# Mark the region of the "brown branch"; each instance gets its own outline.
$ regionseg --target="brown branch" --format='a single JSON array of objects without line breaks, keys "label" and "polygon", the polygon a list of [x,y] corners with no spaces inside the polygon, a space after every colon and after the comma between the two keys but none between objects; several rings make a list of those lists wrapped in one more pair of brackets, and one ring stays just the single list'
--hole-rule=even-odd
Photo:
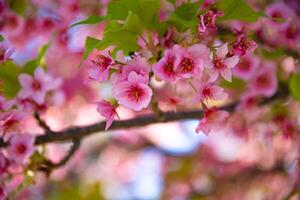
[{"label": "brown branch", "polygon": [[[176,121],[181,120],[196,119],[200,119],[203,114],[203,110],[191,110],[193,111],[171,112],[165,112],[161,113],[161,117],[157,117],[156,114],[151,114],[139,116],[135,118],[126,120],[115,121],[112,125],[109,130],[113,130],[124,129],[129,128],[140,127],[156,123],[162,123]],[[81,127],[71,127],[61,131],[57,132],[52,132],[46,131],[45,135],[37,135],[35,143],[37,145],[45,144],[53,142],[63,142],[73,140],[80,140],[83,138],[95,133],[105,131],[105,126],[106,122],[101,122],[90,125]],[[285,87],[280,87],[275,95],[269,98],[263,99],[260,103],[260,105],[264,105],[272,102],[279,99],[282,99],[288,96],[288,89]],[[219,108],[225,110],[229,112],[233,112],[235,108],[238,104],[238,103],[232,103],[225,106]],[[0,147],[5,147],[7,144],[0,138]]]},{"label": "brown branch", "polygon": [[38,123],[41,128],[42,128],[47,132],[53,132],[46,122],[42,119],[41,119],[39,114],[36,112],[35,111],[34,116]]},{"label": "brown branch", "polygon": [[58,168],[63,166],[69,161],[79,148],[81,143],[80,140],[74,138],[73,143],[68,152],[58,163],[53,163],[53,162],[49,160],[45,160],[43,164],[39,166],[38,170],[41,171],[45,172],[48,175],[50,175],[53,170],[58,169]]}]

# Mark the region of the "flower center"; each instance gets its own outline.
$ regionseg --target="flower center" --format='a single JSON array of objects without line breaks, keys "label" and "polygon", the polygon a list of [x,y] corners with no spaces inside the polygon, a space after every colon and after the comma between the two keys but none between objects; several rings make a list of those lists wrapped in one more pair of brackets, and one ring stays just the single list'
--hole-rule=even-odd
[{"label": "flower center", "polygon": [[144,94],[144,92],[140,86],[136,85],[133,86],[132,85],[128,91],[127,91],[129,99],[132,101],[138,102],[139,101],[140,101]]},{"label": "flower center", "polygon": [[222,69],[226,66],[222,63],[222,60],[220,59],[215,59],[213,62],[214,68],[216,68],[218,70]]},{"label": "flower center", "polygon": [[26,151],[27,147],[23,144],[18,144],[16,147],[16,149],[17,153],[22,154],[24,154]]},{"label": "flower center", "polygon": [[109,65],[111,64],[112,60],[108,57],[101,55],[97,55],[96,58],[96,60],[91,60],[91,62],[97,65],[101,68],[102,71],[106,70]]},{"label": "flower center", "polygon": [[166,64],[165,63],[163,70],[164,68],[164,72],[170,76],[170,75],[174,75],[175,74],[174,67],[174,59],[169,59],[171,60],[168,60]]},{"label": "flower center", "polygon": [[238,67],[241,71],[249,71],[250,67],[250,63],[251,64],[249,60],[245,59],[242,59],[239,64]]},{"label": "flower center", "polygon": [[270,82],[270,81],[267,75],[263,74],[261,75],[259,75],[256,80],[256,84],[260,87],[268,87]]},{"label": "flower center", "polygon": [[194,63],[192,59],[188,58],[183,58],[182,62],[181,60],[179,72],[184,73],[188,73],[193,71],[194,67]]},{"label": "flower center", "polygon": [[209,99],[209,98],[213,98],[212,93],[209,87],[207,87],[203,89],[202,93],[204,97],[204,98]]},{"label": "flower center", "polygon": [[214,27],[213,20],[212,12],[211,14],[210,12],[204,15],[204,20],[203,18],[205,26],[208,26],[206,27],[210,28]]},{"label": "flower center", "polygon": [[36,81],[33,81],[32,86],[33,90],[37,91],[41,89],[41,85],[40,82]]}]

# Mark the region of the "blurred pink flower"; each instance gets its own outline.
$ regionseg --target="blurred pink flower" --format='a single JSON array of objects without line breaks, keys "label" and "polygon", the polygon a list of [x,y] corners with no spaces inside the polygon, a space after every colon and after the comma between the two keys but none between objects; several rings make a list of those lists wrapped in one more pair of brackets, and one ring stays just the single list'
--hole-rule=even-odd
[{"label": "blurred pink flower", "polygon": [[202,34],[206,32],[215,32],[217,29],[215,22],[217,17],[223,15],[219,12],[215,12],[210,10],[209,11],[204,14],[205,15],[200,15],[199,19],[198,30],[200,34]]},{"label": "blurred pink flower", "polygon": [[30,135],[18,134],[14,134],[9,141],[9,146],[7,150],[8,153],[10,157],[11,158],[16,162],[21,164],[27,161],[34,151],[34,136]]},{"label": "blurred pink flower", "polygon": [[254,76],[250,83],[249,84],[250,90],[253,94],[258,95],[266,96],[267,97],[271,96],[276,92],[277,86],[276,68],[273,63],[266,63],[262,65],[262,66],[259,70]]},{"label": "blurred pink flower", "polygon": [[216,56],[208,67],[210,71],[209,76],[210,74],[209,82],[213,82],[216,81],[219,75],[219,74],[226,80],[231,82],[232,78],[232,70],[238,62],[239,61],[239,57],[237,55],[231,56],[233,57],[226,58],[226,56],[228,53],[228,47],[226,42],[225,44],[218,48],[217,48],[216,52]]},{"label": "blurred pink flower", "polygon": [[0,178],[2,178],[2,175],[6,173],[8,169],[9,165],[9,161],[1,151],[0,154]]},{"label": "blurred pink flower", "polygon": [[197,126],[196,131],[198,134],[201,130],[204,134],[208,135],[212,130],[215,126],[222,125],[226,121],[229,116],[229,113],[226,111],[222,111],[218,110],[214,107],[209,109],[208,109],[204,112],[204,116],[203,117],[199,122],[198,126]]},{"label": "blurred pink flower", "polygon": [[0,63],[4,62],[9,59],[12,54],[14,51],[14,49],[9,47],[7,43],[5,42],[1,42],[0,45]]},{"label": "blurred pink flower", "polygon": [[249,51],[249,52],[253,52],[257,47],[257,46],[256,42],[253,41],[248,39],[246,35],[243,33],[239,33],[237,37],[237,40],[233,45],[232,53],[236,55],[243,56]]},{"label": "blurred pink flower", "polygon": [[0,132],[2,135],[4,141],[7,141],[10,137],[12,132],[18,131],[20,127],[19,126],[20,121],[24,118],[25,114],[23,112],[15,110],[10,110],[12,111],[5,112],[0,114]]},{"label": "blurred pink flower", "polygon": [[205,84],[200,84],[197,89],[197,100],[203,101],[206,100],[224,100],[228,98],[228,94],[224,92],[224,89],[218,86],[214,85],[207,84],[203,83]]},{"label": "blurred pink flower", "polygon": [[241,58],[239,62],[233,70],[234,75],[242,79],[247,81],[248,80],[252,78],[256,71],[258,67],[259,63],[259,59],[255,56],[250,53],[247,54]]},{"label": "blurred pink flower", "polygon": [[5,200],[7,197],[7,192],[5,187],[1,185],[0,188],[0,200]]},{"label": "blurred pink flower", "polygon": [[101,115],[106,118],[107,121],[105,129],[106,130],[110,127],[113,121],[116,116],[119,118],[115,108],[112,104],[104,100],[102,100],[96,103],[97,107],[97,110],[100,114]]},{"label": "blurred pink flower", "polygon": [[34,73],[34,77],[29,76],[31,75],[25,74],[20,74],[19,77],[19,81],[21,85],[22,89],[19,92],[18,97],[23,99],[30,98],[39,104],[43,104],[45,101],[46,93],[57,88],[61,85],[61,81],[60,79],[56,79],[49,75],[45,73],[42,67],[38,67],[35,71]]},{"label": "blurred pink flower", "polygon": [[145,77],[142,76],[137,74],[137,73],[133,71],[129,73],[128,78],[126,81],[122,81],[115,85],[114,84],[113,91],[113,95],[117,100],[119,104],[124,106],[124,107],[138,111],[148,106],[151,100],[152,95],[153,93],[151,89],[146,83]]},{"label": "blurred pink flower", "polygon": [[107,81],[109,76],[110,65],[112,64],[112,60],[110,57],[102,55],[96,55],[94,59],[93,57],[91,60],[91,64],[89,65],[88,72],[88,76],[90,80],[101,81],[99,82]]}]

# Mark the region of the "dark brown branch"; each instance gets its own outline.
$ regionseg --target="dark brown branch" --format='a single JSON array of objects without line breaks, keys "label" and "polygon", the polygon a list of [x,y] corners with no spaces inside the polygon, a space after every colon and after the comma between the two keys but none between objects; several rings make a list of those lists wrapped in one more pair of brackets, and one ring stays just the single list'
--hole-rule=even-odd
[{"label": "dark brown branch", "polygon": [[56,169],[63,166],[69,161],[79,148],[81,143],[80,140],[74,138],[73,143],[68,152],[58,163],[53,163],[52,161],[48,160],[47,160],[41,165],[40,165],[38,170],[41,171],[45,172],[48,175],[50,175],[51,172]]},{"label": "dark brown branch", "polygon": [[40,115],[36,112],[35,111],[34,116],[38,123],[41,128],[42,128],[47,132],[53,132],[48,125],[44,120],[40,118]]},{"label": "dark brown branch", "polygon": [[[161,117],[158,117],[154,114],[142,115],[132,119],[116,121],[113,123],[109,130],[127,129],[128,128],[140,127],[156,123],[162,123],[176,121],[181,120],[196,119],[200,119],[203,114],[203,110],[192,110],[194,111],[171,112],[167,112],[161,113]],[[51,132],[47,131],[46,134],[37,136],[35,144],[38,145],[54,142],[62,142],[69,141],[74,139],[79,140],[90,135],[98,132],[105,131],[105,126],[106,122],[101,122],[90,125],[81,127],[74,127],[68,128],[59,132]],[[277,93],[271,97],[262,100],[260,105],[264,105],[276,100],[284,98],[288,96],[288,92],[287,88],[283,87],[279,88]],[[230,112],[234,111],[235,108],[238,103],[233,103],[219,108]],[[1,138],[0,143],[0,147],[4,147],[7,145]]]}]

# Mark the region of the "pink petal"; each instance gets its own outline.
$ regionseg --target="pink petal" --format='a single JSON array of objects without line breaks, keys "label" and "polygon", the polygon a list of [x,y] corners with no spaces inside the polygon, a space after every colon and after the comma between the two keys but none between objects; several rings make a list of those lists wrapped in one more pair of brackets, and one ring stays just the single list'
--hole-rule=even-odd
[{"label": "pink petal", "polygon": [[18,78],[18,79],[20,83],[23,88],[31,88],[31,87],[33,80],[31,76],[27,74],[20,74]]},{"label": "pink petal", "polygon": [[225,57],[228,53],[228,47],[226,42],[225,44],[218,48],[217,47],[216,54],[218,58],[224,58],[225,58]]},{"label": "pink petal", "polygon": [[232,72],[230,68],[224,68],[224,69],[220,71],[221,76],[226,80],[230,82],[232,81]]},{"label": "pink petal", "polygon": [[232,68],[236,66],[239,61],[239,56],[235,55],[236,56],[233,56],[229,58],[227,58],[224,62],[224,63],[227,67]]}]

